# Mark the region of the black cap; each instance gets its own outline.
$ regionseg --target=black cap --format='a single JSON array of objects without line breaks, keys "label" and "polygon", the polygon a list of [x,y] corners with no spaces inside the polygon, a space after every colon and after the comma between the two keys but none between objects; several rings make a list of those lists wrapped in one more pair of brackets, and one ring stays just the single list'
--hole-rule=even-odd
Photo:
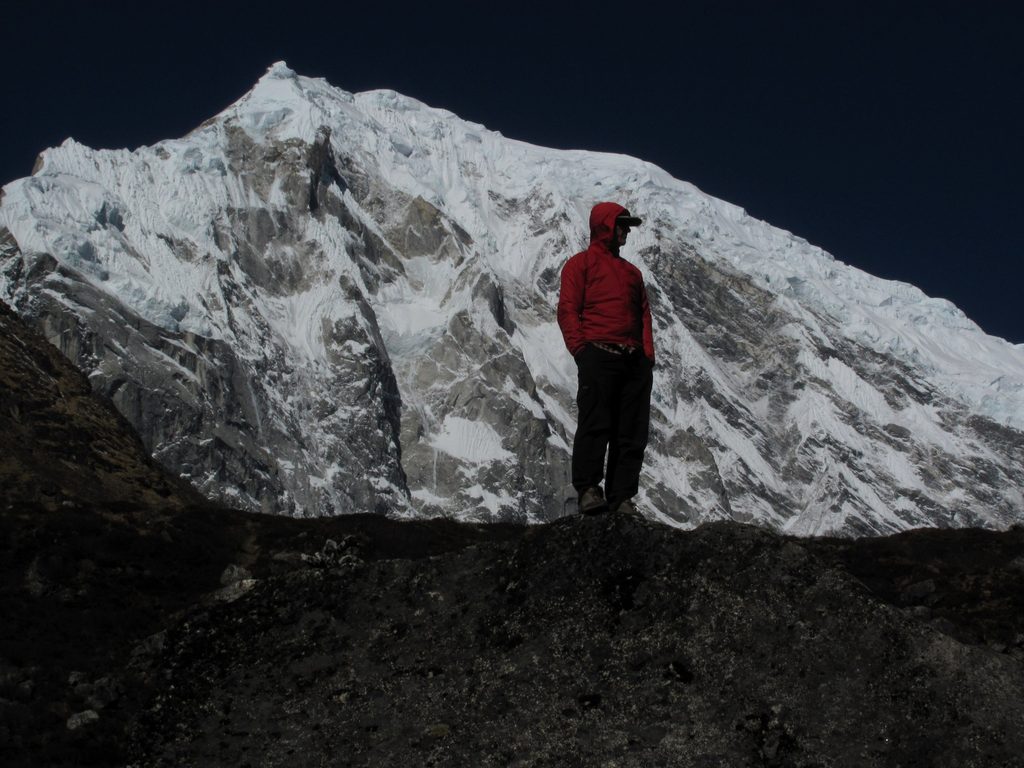
[{"label": "black cap", "polygon": [[631,215],[628,210],[627,210],[617,216],[615,220],[617,225],[620,225],[630,227],[635,227],[642,224],[642,219]]}]

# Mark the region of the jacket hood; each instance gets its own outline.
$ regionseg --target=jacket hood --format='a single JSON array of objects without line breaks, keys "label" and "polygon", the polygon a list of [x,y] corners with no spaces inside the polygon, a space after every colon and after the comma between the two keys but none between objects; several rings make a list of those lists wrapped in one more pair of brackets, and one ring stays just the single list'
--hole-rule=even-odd
[{"label": "jacket hood", "polygon": [[614,235],[616,217],[628,211],[618,203],[606,202],[600,202],[593,207],[590,216],[591,244],[599,244],[613,252],[618,252],[618,247]]}]

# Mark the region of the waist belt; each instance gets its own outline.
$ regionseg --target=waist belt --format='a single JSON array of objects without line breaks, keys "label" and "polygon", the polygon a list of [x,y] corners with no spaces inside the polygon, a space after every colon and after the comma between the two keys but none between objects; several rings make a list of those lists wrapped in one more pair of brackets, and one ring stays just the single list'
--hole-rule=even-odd
[{"label": "waist belt", "polygon": [[640,351],[640,347],[623,344],[592,341],[592,345],[604,351],[618,355],[631,355]]}]

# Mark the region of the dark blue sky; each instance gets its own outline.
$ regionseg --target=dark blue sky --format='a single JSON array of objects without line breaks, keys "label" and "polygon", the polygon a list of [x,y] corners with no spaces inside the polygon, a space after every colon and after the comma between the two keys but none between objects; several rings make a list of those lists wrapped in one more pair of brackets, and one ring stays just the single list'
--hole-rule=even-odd
[{"label": "dark blue sky", "polygon": [[1024,251],[1018,238],[1024,165],[1024,17],[1011,2],[721,2],[682,3],[674,11],[648,10],[646,4],[520,3],[513,5],[402,3],[275,3],[140,4],[47,2],[4,12],[6,117],[0,122],[0,184],[30,173],[37,152],[70,136],[92,147],[134,147],[182,135],[241,96],[276,59],[349,91],[389,87],[518,139],[547,146],[618,152],[640,157],[824,248],[841,260],[883,277],[902,280],[954,302],[989,333],[1024,343],[1024,320],[1018,296],[1024,285]]}]

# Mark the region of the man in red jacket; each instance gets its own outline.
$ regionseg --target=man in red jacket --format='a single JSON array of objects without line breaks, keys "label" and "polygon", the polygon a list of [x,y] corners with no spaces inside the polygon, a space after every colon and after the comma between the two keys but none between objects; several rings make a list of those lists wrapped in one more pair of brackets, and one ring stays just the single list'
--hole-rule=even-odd
[{"label": "man in red jacket", "polygon": [[590,216],[591,241],[588,248],[569,259],[563,267],[557,317],[566,345],[578,366],[578,423],[573,447],[572,482],[579,495],[579,508],[586,515],[607,511],[635,512],[632,501],[638,490],[641,467],[648,438],[652,373],[655,358],[650,310],[642,275],[637,267],[620,257],[620,249],[626,242],[630,229],[643,223],[621,205],[605,202],[595,205]]}]

